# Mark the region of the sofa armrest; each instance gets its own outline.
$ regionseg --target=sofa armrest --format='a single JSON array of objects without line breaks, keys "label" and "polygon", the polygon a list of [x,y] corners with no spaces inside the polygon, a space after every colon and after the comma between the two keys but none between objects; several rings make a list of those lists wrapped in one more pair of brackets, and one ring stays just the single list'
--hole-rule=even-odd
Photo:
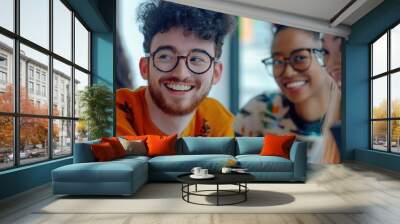
[{"label": "sofa armrest", "polygon": [[73,162],[74,163],[80,163],[91,162],[95,162],[96,160],[91,150],[91,145],[94,144],[100,143],[100,140],[93,140],[95,141],[91,141],[79,143],[75,143],[74,147]]},{"label": "sofa armrest", "polygon": [[293,163],[294,169],[293,173],[293,177],[294,181],[305,181],[306,179],[307,165],[307,144],[304,142],[302,142],[297,141],[292,145],[290,153],[290,159]]}]

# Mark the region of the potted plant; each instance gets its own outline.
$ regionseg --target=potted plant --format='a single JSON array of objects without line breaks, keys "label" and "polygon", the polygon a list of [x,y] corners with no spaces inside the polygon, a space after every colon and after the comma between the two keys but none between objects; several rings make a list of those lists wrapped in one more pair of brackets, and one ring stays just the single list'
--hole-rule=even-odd
[{"label": "potted plant", "polygon": [[113,103],[113,94],[108,87],[102,84],[96,84],[86,87],[84,90],[80,92],[79,105],[82,110],[81,119],[80,124],[84,124],[87,128],[89,140],[98,139],[98,138],[110,136],[110,133],[106,130],[108,130],[112,127]]}]

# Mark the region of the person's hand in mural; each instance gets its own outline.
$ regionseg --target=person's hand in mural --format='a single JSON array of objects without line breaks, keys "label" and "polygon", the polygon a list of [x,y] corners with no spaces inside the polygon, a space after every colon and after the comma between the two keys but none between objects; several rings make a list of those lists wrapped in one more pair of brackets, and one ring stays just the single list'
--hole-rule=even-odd
[{"label": "person's hand in mural", "polygon": [[219,61],[222,51],[223,39],[232,29],[235,25],[235,19],[228,15],[163,1],[152,1],[141,5],[138,20],[141,24],[141,30],[144,35],[144,50],[147,55],[141,58],[139,64],[141,75],[148,83],[147,87],[142,87],[136,90],[122,89],[117,90],[116,98],[117,126],[117,135],[144,135],[148,134],[165,135],[176,133],[180,136],[233,136],[233,115],[217,101],[207,97],[213,85],[220,81],[224,65]]},{"label": "person's hand in mural", "polygon": [[321,41],[318,33],[277,25],[272,46],[271,57],[262,60],[280,88],[281,92],[266,92],[250,100],[240,111],[235,120],[235,131],[237,136],[261,136],[268,133],[281,134],[293,133],[297,135],[298,139],[310,142],[309,161],[314,162],[321,162],[334,163],[340,160],[337,149],[329,130],[330,126],[340,119],[340,92],[335,82],[325,69],[324,60],[325,51],[321,46]]},{"label": "person's hand in mural", "polygon": [[327,53],[324,58],[327,71],[333,78],[336,82],[339,88],[341,88],[342,70],[341,72],[342,67],[341,60],[341,49],[342,39],[341,37],[328,34],[324,34],[322,38],[322,40],[323,48],[327,50]]}]

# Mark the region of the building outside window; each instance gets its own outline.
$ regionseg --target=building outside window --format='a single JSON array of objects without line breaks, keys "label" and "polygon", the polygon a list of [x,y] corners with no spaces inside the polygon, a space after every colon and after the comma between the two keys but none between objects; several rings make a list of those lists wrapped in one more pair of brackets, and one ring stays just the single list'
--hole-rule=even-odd
[{"label": "building outside window", "polygon": [[40,81],[40,70],[37,69],[36,72],[36,80],[39,81]]},{"label": "building outside window", "polygon": [[28,92],[29,94],[33,94],[34,92],[34,85],[32,81],[29,81],[28,84]]},{"label": "building outside window", "polygon": [[370,79],[371,113],[370,117],[371,135],[371,140],[370,144],[372,149],[382,151],[394,153],[400,153],[400,73],[400,24],[397,24],[389,29],[370,44],[371,65],[370,72]]},{"label": "building outside window", "polygon": [[3,54],[0,54],[0,91],[4,92],[6,88],[7,84],[7,62],[7,56]]},{"label": "building outside window", "polygon": [[34,79],[34,71],[32,66],[29,66],[29,72],[28,70],[29,79],[32,80]]},{"label": "building outside window", "polygon": [[[1,9],[14,9],[10,11],[14,21],[18,21],[16,29],[0,24],[6,31],[0,30],[0,82],[13,87],[6,90],[0,90],[0,122],[2,126],[0,133],[0,170],[9,169],[29,164],[41,162],[52,159],[72,155],[74,141],[87,139],[86,132],[86,127],[78,122],[79,114],[75,113],[72,107],[66,107],[79,101],[78,91],[74,88],[61,88],[58,81],[62,80],[64,85],[75,86],[81,83],[82,73],[86,80],[90,80],[90,33],[86,25],[80,20],[78,16],[66,2],[61,0],[36,0],[34,1],[19,1],[19,4],[14,4],[14,1],[6,1],[3,5],[11,4]],[[63,93],[63,105],[57,106],[57,99]],[[19,89],[14,81],[15,72],[19,72],[15,75],[19,81]],[[12,60],[17,53],[18,62]],[[14,105],[17,105],[18,111],[14,111]],[[19,65],[18,69],[14,72],[15,65]],[[54,78],[51,86],[49,78]],[[33,137],[32,132],[39,133]],[[75,73],[80,73],[77,79]],[[15,94],[15,91],[20,91],[20,94]],[[20,96],[15,100],[14,95]],[[86,86],[91,85],[87,81]],[[54,105],[50,105],[52,99]],[[19,130],[17,134],[13,132]]]},{"label": "building outside window", "polygon": [[0,84],[5,85],[7,82],[7,76],[6,72],[2,71],[0,71]]},{"label": "building outside window", "polygon": [[42,96],[46,97],[46,86],[42,85]]}]

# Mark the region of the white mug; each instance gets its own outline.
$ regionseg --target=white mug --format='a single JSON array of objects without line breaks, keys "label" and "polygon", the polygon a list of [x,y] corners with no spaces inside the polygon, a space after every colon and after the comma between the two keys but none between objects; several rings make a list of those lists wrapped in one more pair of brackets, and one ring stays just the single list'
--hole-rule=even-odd
[{"label": "white mug", "polygon": [[208,174],[208,169],[201,169],[200,172],[200,176],[207,176]]},{"label": "white mug", "polygon": [[200,172],[202,169],[202,167],[196,167],[192,168],[191,172],[195,175],[199,176],[200,174],[201,176]]},{"label": "white mug", "polygon": [[229,173],[233,170],[231,168],[227,167],[222,167],[222,168],[221,172],[224,173]]}]

